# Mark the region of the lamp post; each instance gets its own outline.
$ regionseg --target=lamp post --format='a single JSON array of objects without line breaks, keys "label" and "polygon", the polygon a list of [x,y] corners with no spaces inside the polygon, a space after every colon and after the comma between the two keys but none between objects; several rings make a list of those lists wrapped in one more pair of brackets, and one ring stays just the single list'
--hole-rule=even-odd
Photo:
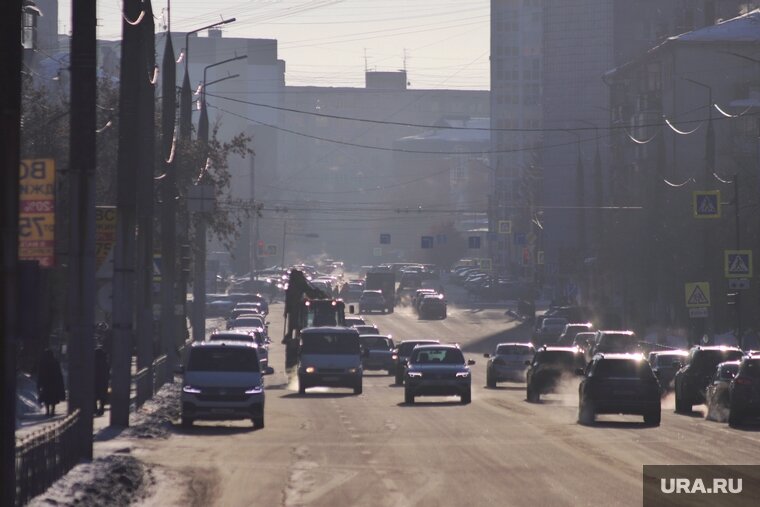
[{"label": "lamp post", "polygon": [[[686,81],[708,90],[708,122],[705,145],[705,165],[704,184],[706,189],[710,182],[711,175],[715,172],[715,139],[712,120],[713,94],[711,86],[689,78],[682,78]],[[705,220],[703,227],[703,252],[702,267],[708,272],[705,276],[708,282],[712,281],[711,270],[709,265],[710,253],[710,231]],[[701,329],[697,329],[695,334],[697,338],[705,334],[710,327],[705,322]]]}]

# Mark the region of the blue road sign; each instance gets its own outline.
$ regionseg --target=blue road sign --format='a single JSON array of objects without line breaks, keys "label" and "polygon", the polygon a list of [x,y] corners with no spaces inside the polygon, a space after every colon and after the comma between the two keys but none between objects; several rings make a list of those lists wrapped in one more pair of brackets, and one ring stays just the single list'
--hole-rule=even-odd
[{"label": "blue road sign", "polygon": [[381,233],[380,236],[380,244],[390,244],[391,242],[391,235],[387,233]]},{"label": "blue road sign", "polygon": [[695,218],[720,218],[721,214],[720,191],[695,191],[693,194],[693,212]]},{"label": "blue road sign", "polygon": [[424,249],[429,249],[433,248],[434,238],[433,236],[422,236],[421,239],[421,248]]}]

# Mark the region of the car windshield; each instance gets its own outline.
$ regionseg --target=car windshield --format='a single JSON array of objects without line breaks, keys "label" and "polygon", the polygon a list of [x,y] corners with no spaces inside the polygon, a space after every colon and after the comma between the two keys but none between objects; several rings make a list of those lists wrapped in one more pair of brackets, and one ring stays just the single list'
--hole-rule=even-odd
[{"label": "car windshield", "polygon": [[375,337],[375,336],[368,337],[365,336],[361,337],[361,345],[366,349],[373,350],[390,350],[392,345],[391,341],[387,338],[379,336]]},{"label": "car windshield", "polygon": [[756,379],[760,378],[760,358],[752,359],[746,360],[743,364],[741,368],[741,374],[742,376]]},{"label": "car windshield", "polygon": [[543,326],[546,327],[561,327],[566,325],[567,324],[567,320],[562,318],[545,318],[543,322]]},{"label": "car windshield", "polygon": [[605,359],[598,362],[594,369],[593,376],[603,378],[651,378],[653,375],[649,363],[643,360],[621,359]]},{"label": "car windshield", "polygon": [[657,366],[672,366],[675,361],[682,361],[685,359],[685,355],[667,354],[668,355],[658,354],[656,357],[656,362]]},{"label": "car windshield", "polygon": [[360,325],[358,326],[354,326],[360,334],[379,334],[379,330],[376,327],[368,325]]},{"label": "car windshield", "polygon": [[497,347],[496,354],[499,355],[529,355],[533,352],[532,348],[526,345],[501,345]]},{"label": "car windshield", "polygon": [[209,341],[235,341],[254,342],[255,340],[254,336],[252,335],[240,333],[236,334],[230,333],[221,333],[217,334],[213,334],[209,337]]},{"label": "car windshield", "polygon": [[332,354],[347,355],[360,353],[360,343],[357,335],[348,333],[308,333],[301,336],[302,343],[301,354]]},{"label": "car windshield", "polygon": [[233,321],[233,327],[251,327],[264,328],[264,323],[260,318],[254,317],[245,317],[243,318],[238,318]]},{"label": "car windshield", "polygon": [[414,348],[418,345],[423,344],[430,343],[432,342],[404,342],[399,347],[399,355],[405,356],[409,356]]},{"label": "car windshield", "polygon": [[438,349],[434,348],[425,348],[423,349],[418,349],[413,352],[409,362],[419,364],[434,364],[438,363],[443,364],[465,364],[463,353],[459,349],[453,348],[442,348]]},{"label": "car windshield", "polygon": [[241,372],[259,372],[259,363],[257,354],[254,348],[230,347],[215,347],[199,347],[191,349],[187,369],[187,371]]}]

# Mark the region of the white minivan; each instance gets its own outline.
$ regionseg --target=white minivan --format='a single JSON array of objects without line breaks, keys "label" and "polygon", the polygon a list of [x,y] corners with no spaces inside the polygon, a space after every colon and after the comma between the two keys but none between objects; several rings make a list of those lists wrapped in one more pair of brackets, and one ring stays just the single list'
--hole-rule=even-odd
[{"label": "white minivan", "polygon": [[195,420],[219,420],[250,419],[255,428],[264,428],[264,408],[265,398],[262,369],[255,344],[242,342],[215,342],[195,342],[189,350],[186,365],[182,368],[183,376],[181,399],[181,421],[183,427],[190,427]]},{"label": "white minivan", "polygon": [[300,346],[298,371],[299,393],[304,394],[307,388],[318,386],[333,387],[344,387],[353,389],[354,394],[362,394],[362,381],[363,375],[359,334],[356,329],[343,327],[316,327],[303,329],[300,335]]}]

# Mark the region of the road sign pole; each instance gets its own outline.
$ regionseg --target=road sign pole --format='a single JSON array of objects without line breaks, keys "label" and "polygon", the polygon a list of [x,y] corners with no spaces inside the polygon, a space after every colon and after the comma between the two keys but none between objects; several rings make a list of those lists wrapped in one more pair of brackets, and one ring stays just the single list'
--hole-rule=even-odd
[{"label": "road sign pole", "polygon": [[[741,249],[740,236],[740,226],[739,203],[739,191],[738,180],[739,178],[738,173],[734,175],[734,200],[735,222],[736,246],[737,251]],[[736,308],[737,342],[739,347],[743,349],[741,303],[741,298],[738,294],[736,301]]]}]

